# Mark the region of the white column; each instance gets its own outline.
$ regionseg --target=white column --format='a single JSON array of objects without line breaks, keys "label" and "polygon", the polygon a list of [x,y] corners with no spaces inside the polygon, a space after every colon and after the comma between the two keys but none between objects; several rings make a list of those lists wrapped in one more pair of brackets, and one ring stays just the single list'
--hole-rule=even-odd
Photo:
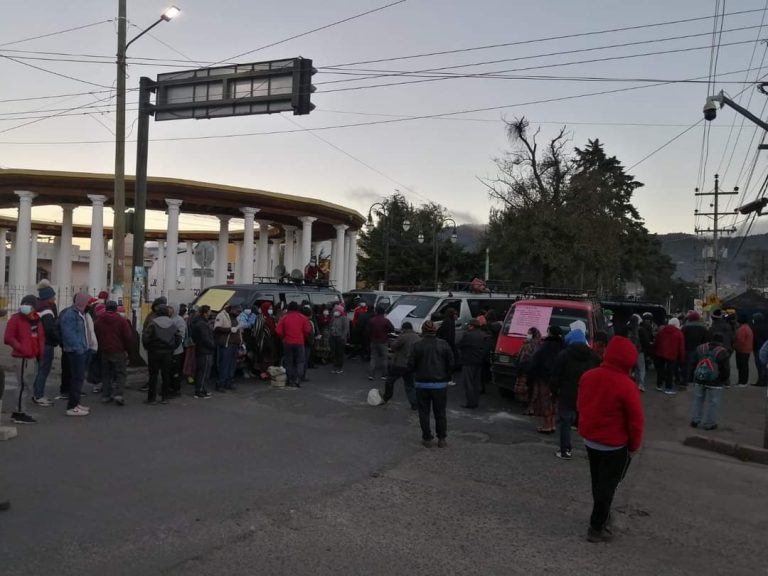
[{"label": "white column", "polygon": [[269,272],[269,276],[273,276],[275,267],[279,264],[279,254],[280,240],[272,240],[270,243],[270,248],[269,252],[270,256],[270,261],[268,267]]},{"label": "white column", "polygon": [[57,296],[61,290],[59,287],[60,269],[60,262],[58,256],[60,254],[61,244],[61,237],[55,237],[51,246],[51,283],[57,287]]},{"label": "white column", "polygon": [[31,232],[30,245],[31,252],[30,261],[30,266],[28,283],[30,287],[35,287],[37,283],[38,251],[38,245],[39,233],[36,231]]},{"label": "white column", "polygon": [[165,294],[165,283],[166,257],[165,242],[158,240],[157,243],[158,250],[156,267],[157,265],[156,278],[157,284],[156,286],[157,296]]},{"label": "white column", "polygon": [[192,290],[192,283],[194,263],[193,256],[193,251],[194,249],[192,241],[186,241],[185,245],[186,249],[185,260],[185,280],[184,282],[185,290],[189,291]]},{"label": "white column", "polygon": [[350,246],[348,254],[347,273],[347,283],[349,287],[349,290],[355,289],[357,283],[356,279],[357,271],[357,237],[358,231],[354,230],[347,233],[350,242]]},{"label": "white column", "polygon": [[166,198],[167,212],[168,216],[166,256],[165,277],[165,293],[166,297],[170,291],[177,289],[178,266],[178,238],[180,207],[183,200]]},{"label": "white column", "polygon": [[309,216],[298,218],[302,223],[302,241],[301,260],[299,266],[303,273],[305,267],[308,265],[312,254],[312,225],[317,219],[317,218]]},{"label": "white column", "polygon": [[219,216],[220,222],[220,230],[215,263],[216,261],[216,275],[215,280],[217,284],[225,284],[227,280],[227,271],[228,251],[229,237],[228,226],[230,218],[229,216]]},{"label": "white column", "polygon": [[95,294],[104,289],[105,280],[104,249],[104,239],[103,222],[104,204],[107,199],[105,195],[88,195],[89,200],[92,202],[92,216],[90,242],[89,277],[89,293]]},{"label": "white column", "polygon": [[351,243],[350,237],[348,235],[345,237],[344,250],[344,255],[345,269],[343,281],[343,291],[348,291],[354,288],[349,282],[349,258]]},{"label": "white column", "polygon": [[273,274],[270,268],[269,233],[269,221],[263,220],[259,220],[259,255],[258,276],[269,277]]},{"label": "white column", "polygon": [[7,248],[6,246],[8,229],[4,228],[0,228],[0,289],[4,288],[6,284],[5,280],[6,274],[6,268]]},{"label": "white column", "polygon": [[244,215],[244,235],[242,253],[242,266],[241,270],[242,282],[249,284],[253,284],[254,268],[253,270],[254,252],[254,216],[259,210],[255,208],[246,207],[241,209]]},{"label": "white column", "polygon": [[62,219],[58,271],[57,281],[60,289],[63,293],[59,295],[59,299],[62,304],[68,305],[73,296],[72,291],[72,255],[73,233],[73,211],[75,206],[71,204],[62,205],[63,212]]},{"label": "white column", "polygon": [[294,238],[296,227],[284,225],[285,239],[284,264],[287,274],[290,274],[295,267],[294,248]]},{"label": "white column", "polygon": [[16,237],[14,242],[13,249],[15,253],[15,281],[17,285],[25,290],[29,289],[31,249],[30,241],[31,237],[31,213],[32,201],[37,194],[29,191],[14,191],[19,198],[19,202]]},{"label": "white column", "polygon": [[234,279],[235,283],[242,283],[243,257],[243,242],[234,242],[235,250],[235,258],[234,275]]},{"label": "white column", "polygon": [[336,240],[333,249],[332,258],[333,282],[337,290],[343,290],[345,282],[345,257],[344,259],[345,232],[349,226],[342,224],[334,226],[336,233]]}]

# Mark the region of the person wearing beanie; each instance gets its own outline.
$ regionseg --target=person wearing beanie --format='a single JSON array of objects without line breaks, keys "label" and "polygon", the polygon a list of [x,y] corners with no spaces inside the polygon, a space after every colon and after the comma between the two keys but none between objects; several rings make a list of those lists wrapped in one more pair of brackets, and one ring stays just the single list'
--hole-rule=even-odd
[{"label": "person wearing beanie", "polygon": [[55,299],[55,291],[47,279],[43,279],[38,285],[38,303],[36,308],[42,324],[45,335],[45,346],[37,368],[37,372],[34,383],[32,401],[36,406],[49,407],[53,406],[53,402],[45,396],[46,383],[52,367],[56,347],[59,343],[58,332],[56,325],[58,317],[58,312]]},{"label": "person wearing beanie", "polygon": [[19,424],[34,424],[37,420],[25,412],[29,397],[33,395],[34,369],[35,361],[39,362],[44,353],[45,343],[45,333],[39,316],[35,309],[38,303],[38,298],[33,295],[27,295],[22,298],[18,311],[8,321],[4,336],[4,341],[11,349],[11,354],[14,359],[18,390],[17,402],[11,417],[13,422]]},{"label": "person wearing beanie", "polygon": [[658,332],[655,340],[654,359],[657,379],[656,386],[656,391],[662,391],[669,395],[677,394],[675,387],[675,375],[678,369],[685,361],[685,339],[679,327],[679,320],[673,317]]},{"label": "person wearing beanie", "polygon": [[88,294],[82,292],[75,295],[73,306],[62,311],[59,320],[62,350],[67,359],[70,376],[68,399],[66,415],[74,417],[89,415],[89,409],[80,404],[81,395],[91,350],[95,345],[94,338],[89,328],[89,319],[86,309],[90,298]]},{"label": "person wearing beanie", "polygon": [[692,385],[694,381],[695,357],[696,349],[703,344],[709,342],[710,338],[709,328],[701,321],[701,317],[699,313],[695,311],[691,311],[687,314],[685,324],[682,329],[684,339],[686,360],[685,371],[685,384]]},{"label": "person wearing beanie", "polygon": [[172,374],[173,352],[183,340],[178,328],[171,318],[167,304],[158,304],[155,308],[155,317],[142,333],[142,343],[148,354],[148,365],[149,379],[146,404],[153,405],[157,404],[157,387],[158,373],[161,377],[160,404],[167,404],[172,390]]},{"label": "person wearing beanie", "polygon": [[576,405],[579,382],[582,375],[589,370],[600,365],[600,360],[598,356],[588,345],[585,332],[579,328],[570,329],[564,340],[567,347],[557,355],[552,372],[551,389],[553,400],[557,408],[557,420],[559,433],[560,449],[554,454],[559,458],[567,460],[572,459],[571,429],[576,419]]},{"label": "person wearing beanie", "polygon": [[748,386],[749,380],[749,364],[750,356],[753,350],[754,342],[754,335],[747,315],[742,314],[738,316],[738,327],[735,334],[734,347],[738,376],[738,387],[744,387]]},{"label": "person wearing beanie", "polygon": [[698,347],[695,353],[696,365],[694,373],[695,382],[694,391],[694,400],[690,426],[696,429],[703,420],[703,429],[707,431],[718,429],[718,419],[723,389],[730,381],[730,355],[723,345],[723,336],[720,332],[712,335],[711,341]]},{"label": "person wearing beanie", "polygon": [[422,432],[422,443],[425,447],[431,448],[434,437],[431,430],[430,411],[434,413],[435,423],[435,432],[438,439],[438,447],[443,448],[447,446],[447,389],[452,373],[455,360],[451,347],[443,340],[436,337],[437,329],[431,320],[427,320],[422,325],[422,339],[413,345],[413,352],[409,360],[409,369],[414,375],[420,425]]},{"label": "person wearing beanie", "polygon": [[579,382],[576,405],[579,415],[578,431],[584,440],[589,458],[593,504],[587,535],[588,542],[606,542],[614,538],[609,515],[616,490],[627,471],[632,455],[639,450],[642,444],[644,427],[644,415],[639,391],[630,375],[637,362],[638,351],[636,345],[627,338],[615,335],[609,342],[601,365],[584,373]]},{"label": "person wearing beanie", "polygon": [[119,406],[124,406],[123,391],[126,379],[127,357],[132,341],[132,330],[127,320],[119,316],[117,302],[107,301],[105,305],[105,313],[98,317],[95,322],[95,333],[98,340],[101,359],[101,372],[103,381],[102,394],[102,403],[108,403],[113,402]]},{"label": "person wearing beanie", "polygon": [[[735,329],[728,320],[721,309],[715,309],[711,315],[711,322],[710,333],[713,337],[716,334],[721,334],[723,337],[722,345],[728,352],[730,356],[733,352],[733,347],[735,336]],[[730,387],[730,384],[725,385]]]}]

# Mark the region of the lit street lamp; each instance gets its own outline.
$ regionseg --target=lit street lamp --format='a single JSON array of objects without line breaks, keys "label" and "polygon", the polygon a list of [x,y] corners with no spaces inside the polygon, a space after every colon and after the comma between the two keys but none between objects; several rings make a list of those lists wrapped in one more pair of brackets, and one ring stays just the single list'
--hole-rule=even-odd
[{"label": "lit street lamp", "polygon": [[[438,236],[445,224],[450,223],[452,224],[453,228],[450,238],[451,243],[455,244],[458,238],[457,233],[457,226],[455,220],[449,217],[440,219],[440,221],[436,222],[433,239],[435,260],[434,267],[434,276],[435,290],[438,290],[439,284],[439,251]],[[423,232],[420,232],[417,239],[420,244],[424,244],[425,238]]]},{"label": "lit street lamp", "polygon": [[[117,60],[115,153],[114,184],[113,254],[115,263],[112,276],[113,290],[119,298],[123,293],[125,264],[125,145],[126,119],[126,53],[129,46],[160,23],[169,21],[176,17],[181,11],[177,6],[169,6],[153,24],[143,30],[131,40],[127,42],[127,0],[118,0],[118,29]],[[133,254],[134,266],[137,261],[143,265],[143,254]],[[91,289],[99,289],[102,287],[91,287]]]}]

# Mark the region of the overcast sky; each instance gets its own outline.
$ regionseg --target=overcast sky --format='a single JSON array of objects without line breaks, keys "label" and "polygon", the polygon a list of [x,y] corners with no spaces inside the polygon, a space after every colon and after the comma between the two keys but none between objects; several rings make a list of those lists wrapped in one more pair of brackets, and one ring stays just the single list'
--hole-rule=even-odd
[{"label": "overcast sky", "polygon": [[[480,178],[494,175],[493,159],[508,149],[502,118],[525,115],[533,125],[542,125],[542,139],[566,124],[576,147],[595,137],[628,168],[699,120],[708,88],[705,83],[680,83],[649,87],[637,79],[679,80],[709,76],[713,19],[418,58],[347,66],[347,70],[415,71],[491,61],[507,61],[455,69],[450,72],[470,74],[505,71],[504,76],[556,76],[554,80],[499,78],[464,78],[341,91],[330,90],[406,81],[403,77],[368,79],[335,73],[327,67],[356,62],[522,41],[714,15],[714,0],[648,0],[640,2],[545,0],[408,0],[395,6],[244,56],[238,63],[299,56],[312,58],[320,72],[314,77],[316,110],[309,116],[275,115],[201,121],[152,122],[149,175],[188,178],[322,198],[366,212],[371,203],[401,189],[414,204],[432,200],[445,206],[459,222],[486,222],[491,205]],[[0,73],[0,167],[111,172],[114,164],[112,99],[106,89],[114,85],[116,28],[112,21],[52,37],[9,44],[29,37],[116,18],[117,0],[3,0],[0,24],[0,57]],[[389,3],[385,0],[296,0],[286,3],[251,0],[174,0],[183,11],[178,19],[160,26],[131,46],[129,56],[163,59],[151,65],[131,64],[127,87],[136,88],[139,77],[192,67],[185,59],[198,63],[219,61]],[[747,200],[756,197],[767,163],[760,158],[748,187],[754,129],[725,108],[713,123],[706,147],[702,123],[631,171],[644,184],[635,201],[651,232],[694,231],[694,188],[699,180],[702,147],[707,158],[705,188],[712,188],[711,175],[720,170],[725,188],[740,184]],[[745,84],[765,73],[765,45],[755,41],[768,36],[766,0],[729,0],[726,12],[754,11],[725,17],[717,65],[718,81],[714,88],[737,96],[757,114],[763,109],[767,98]],[[162,0],[128,0],[130,23],[142,28],[154,21],[166,5]],[[20,126],[38,118],[98,100],[104,112],[64,116]],[[27,58],[64,58],[39,52],[102,55],[101,63],[66,62]],[[552,64],[699,47],[704,49],[562,66]],[[640,87],[622,92],[536,104],[530,102],[610,90]],[[400,122],[401,117],[444,114],[485,108],[495,110]],[[297,132],[297,128],[322,128],[382,120],[399,121],[373,125]],[[13,102],[6,100],[91,91],[95,94]],[[161,139],[255,133],[273,134],[175,141]],[[210,227],[211,219],[184,217],[185,227]],[[134,173],[135,143],[128,143],[127,172]],[[130,92],[128,126],[134,126],[136,93]],[[640,44],[588,51],[584,49],[632,42]],[[695,34],[700,36],[650,43],[644,41]],[[631,82],[582,80],[588,78],[635,79]],[[148,225],[160,225],[163,216],[154,215]],[[55,76],[30,65],[71,77]],[[582,51],[549,56],[545,53]]]}]

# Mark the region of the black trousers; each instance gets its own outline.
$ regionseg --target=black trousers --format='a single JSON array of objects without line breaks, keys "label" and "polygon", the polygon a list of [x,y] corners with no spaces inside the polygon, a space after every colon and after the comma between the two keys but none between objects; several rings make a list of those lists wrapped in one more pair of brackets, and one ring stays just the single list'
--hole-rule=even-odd
[{"label": "black trousers", "polygon": [[383,398],[385,402],[390,400],[393,396],[394,392],[394,386],[397,380],[401,378],[403,379],[406,395],[410,404],[413,407],[418,405],[414,385],[414,377],[407,367],[400,367],[390,366],[388,370],[385,385],[385,390]]},{"label": "black trousers", "polygon": [[677,369],[677,364],[676,362],[657,357],[655,360],[655,364],[657,383],[657,387],[666,389],[667,390],[672,390],[675,382],[675,376]]},{"label": "black trousers", "polygon": [[197,353],[195,357],[195,393],[204,393],[208,391],[208,382],[213,364],[213,353]]},{"label": "black trousers", "polygon": [[62,371],[61,376],[60,395],[68,395],[70,390],[71,378],[71,374],[70,359],[68,354],[62,353],[61,358],[61,367]]},{"label": "black trousers", "polygon": [[447,432],[447,419],[446,415],[447,399],[447,388],[434,389],[418,388],[416,390],[419,418],[422,431],[422,436],[423,440],[431,440],[433,436],[431,431],[430,410],[434,413],[436,434],[439,440],[446,438]]},{"label": "black trousers", "polygon": [[345,339],[339,336],[331,336],[330,341],[334,368],[337,370],[342,370],[344,366],[345,354]]},{"label": "black trousers", "polygon": [[743,353],[735,352],[736,359],[736,363],[738,374],[738,384],[748,384],[749,378],[749,365],[750,353]]},{"label": "black trousers", "polygon": [[148,355],[148,369],[149,373],[148,392],[148,401],[152,402],[156,400],[157,396],[157,386],[158,372],[161,376],[162,382],[160,392],[161,399],[166,399],[171,389],[173,354],[171,350],[159,352],[150,352]]},{"label": "black trousers", "polygon": [[478,407],[479,397],[481,387],[482,365],[462,365],[462,381],[466,397],[466,405],[469,407]]},{"label": "black trousers", "polygon": [[599,531],[603,529],[608,521],[615,492],[619,484],[624,477],[630,462],[630,456],[626,447],[615,450],[603,451],[587,447],[590,468],[593,503],[593,507],[590,522],[592,529]]}]

